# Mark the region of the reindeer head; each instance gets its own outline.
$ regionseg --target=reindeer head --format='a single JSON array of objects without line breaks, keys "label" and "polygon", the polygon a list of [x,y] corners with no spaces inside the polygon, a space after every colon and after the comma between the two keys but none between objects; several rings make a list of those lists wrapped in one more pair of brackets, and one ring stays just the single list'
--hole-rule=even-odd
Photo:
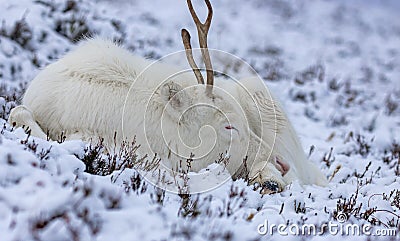
[{"label": "reindeer head", "polygon": [[235,97],[223,89],[216,87],[213,90],[212,96],[207,95],[207,88],[203,85],[194,85],[183,87],[179,81],[168,81],[157,90],[154,101],[161,102],[158,106],[162,109],[162,115],[158,118],[147,118],[152,121],[159,122],[162,136],[163,142],[168,145],[170,153],[169,158],[174,157],[183,160],[187,160],[193,153],[195,162],[192,167],[196,170],[206,167],[205,163],[209,164],[214,162],[218,159],[220,155],[229,155],[235,158],[236,162],[230,164],[232,170],[240,165],[245,156],[250,142],[250,133],[245,114]]}]

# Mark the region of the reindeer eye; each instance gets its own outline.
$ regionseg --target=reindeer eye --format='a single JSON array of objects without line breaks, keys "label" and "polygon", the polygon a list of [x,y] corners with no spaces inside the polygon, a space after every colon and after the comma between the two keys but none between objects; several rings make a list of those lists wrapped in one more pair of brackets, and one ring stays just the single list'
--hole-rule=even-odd
[{"label": "reindeer eye", "polygon": [[227,125],[226,127],[225,125],[225,129],[232,130],[233,129],[237,129],[231,125]]}]

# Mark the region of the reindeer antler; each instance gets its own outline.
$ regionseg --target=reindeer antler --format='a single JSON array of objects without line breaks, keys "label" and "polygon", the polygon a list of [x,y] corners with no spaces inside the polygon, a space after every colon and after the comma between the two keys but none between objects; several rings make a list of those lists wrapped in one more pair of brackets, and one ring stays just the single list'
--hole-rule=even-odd
[{"label": "reindeer antler", "polygon": [[183,42],[186,52],[187,59],[194,73],[199,84],[204,84],[204,80],[202,75],[197,65],[194,60],[193,56],[192,49],[190,42],[190,36],[189,32],[185,29],[181,29],[181,34]]},{"label": "reindeer antler", "polygon": [[[213,70],[209,53],[207,43],[207,37],[211,22],[212,18],[213,12],[211,4],[209,0],[205,0],[208,10],[207,20],[203,23],[200,21],[193,7],[191,0],[187,0],[188,7],[195,24],[198,31],[198,37],[202,55],[205,64],[207,75],[207,85],[206,90],[208,94],[211,94],[214,80]],[[192,48],[190,42],[190,34],[186,29],[182,29],[182,38],[184,46],[186,50],[186,55],[189,63],[194,72],[196,77],[199,84],[204,84],[204,80],[193,58]]]}]

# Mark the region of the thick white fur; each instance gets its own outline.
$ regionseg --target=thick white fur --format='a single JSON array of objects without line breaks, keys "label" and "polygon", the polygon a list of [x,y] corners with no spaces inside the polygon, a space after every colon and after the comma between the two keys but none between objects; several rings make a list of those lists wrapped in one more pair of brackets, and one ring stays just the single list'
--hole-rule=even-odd
[{"label": "thick white fur", "polygon": [[[44,138],[47,131],[51,139],[55,139],[63,132],[70,139],[87,139],[101,136],[110,148],[114,146],[114,134],[117,133],[117,146],[123,139],[131,139],[136,136],[138,143],[142,144],[141,151],[145,153],[155,152],[162,158],[170,160],[171,168],[179,160],[194,154],[198,159],[193,162],[192,170],[197,171],[214,162],[220,154],[228,151],[231,156],[228,169],[233,176],[242,164],[243,157],[248,156],[251,178],[260,183],[273,180],[284,186],[295,180],[305,184],[326,185],[326,179],[319,169],[306,158],[294,130],[279,105],[270,99],[270,94],[265,86],[254,78],[244,79],[237,83],[223,79],[216,78],[212,99],[204,94],[204,86],[196,85],[196,80],[191,72],[172,77],[178,70],[173,67],[163,64],[154,64],[149,67],[150,61],[134,56],[124,49],[107,40],[97,39],[90,39],[58,61],[48,66],[32,81],[23,98],[23,105],[14,109],[10,116],[9,122],[31,127],[32,135]],[[282,159],[291,166],[289,171],[284,177],[276,167],[276,156]],[[203,106],[192,108],[187,108],[196,103],[207,104],[218,107],[216,109]],[[237,130],[225,130],[226,125],[234,126]],[[275,132],[277,137],[274,143]]]}]

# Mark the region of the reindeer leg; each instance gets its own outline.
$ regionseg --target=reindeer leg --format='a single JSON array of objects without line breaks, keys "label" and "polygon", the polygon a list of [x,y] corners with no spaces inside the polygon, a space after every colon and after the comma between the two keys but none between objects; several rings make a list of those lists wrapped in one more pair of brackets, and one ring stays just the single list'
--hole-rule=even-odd
[{"label": "reindeer leg", "polygon": [[261,188],[261,194],[269,194],[283,191],[285,187],[288,183],[284,180],[282,176],[282,172],[276,168],[275,164],[270,162],[266,163],[260,163],[256,164],[250,172],[249,179],[250,177],[250,183],[259,185]]},{"label": "reindeer leg", "polygon": [[26,106],[22,105],[15,107],[11,112],[8,121],[11,124],[16,126],[17,127],[21,127],[23,126],[28,127],[31,131],[31,135],[45,140],[47,139],[47,136],[35,120],[32,113]]}]

